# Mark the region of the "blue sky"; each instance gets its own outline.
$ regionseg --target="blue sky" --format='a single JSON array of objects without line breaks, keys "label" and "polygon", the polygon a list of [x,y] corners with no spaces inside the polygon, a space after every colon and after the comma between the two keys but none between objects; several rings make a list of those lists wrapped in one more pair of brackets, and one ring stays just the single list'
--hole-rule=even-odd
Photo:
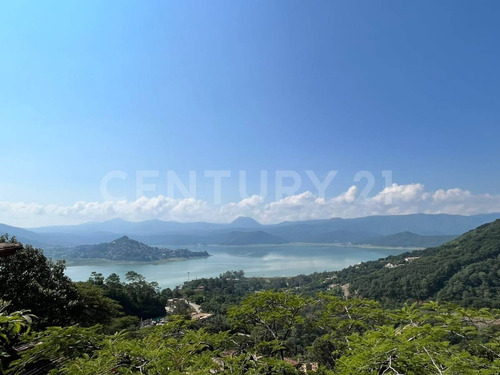
[{"label": "blue sky", "polygon": [[[393,181],[401,186],[423,185],[430,195],[440,190],[460,189],[462,196],[492,196],[495,203],[500,191],[500,175],[498,171],[500,126],[500,52],[498,48],[500,2],[449,1],[431,2],[380,1],[105,1],[30,2],[12,1],[0,5],[0,124],[4,140],[0,157],[3,171],[0,186],[0,200],[5,213],[0,220],[9,222],[8,208],[18,202],[44,207],[71,207],[77,202],[103,202],[100,186],[103,176],[116,169],[128,173],[126,180],[114,180],[109,190],[131,201],[136,200],[136,170],[159,170],[159,177],[148,180],[158,185],[148,198],[166,194],[166,172],[173,169],[186,183],[189,169],[197,172],[196,200],[210,203],[214,182],[203,177],[205,170],[230,170],[233,176],[223,185],[222,204],[240,201],[236,173],[247,170],[249,193],[259,194],[259,170],[268,170],[271,191],[276,170],[296,170],[304,179],[297,194],[315,190],[303,172],[311,169],[321,178],[333,169],[339,172],[325,193],[328,198],[337,197],[356,184],[361,190],[364,184],[353,181],[357,172],[367,169],[375,178],[374,197],[384,188],[383,170],[391,170]],[[80,213],[78,217],[39,218],[42,223],[85,221],[97,217]],[[462,213],[482,212],[493,205],[469,201]],[[37,221],[27,212],[11,222],[34,225]],[[416,206],[413,211],[447,211],[442,207]],[[324,215],[357,215],[342,211]],[[268,204],[277,197],[268,196],[263,200]],[[208,217],[220,221],[231,216]],[[161,218],[184,218],[162,214]]]}]

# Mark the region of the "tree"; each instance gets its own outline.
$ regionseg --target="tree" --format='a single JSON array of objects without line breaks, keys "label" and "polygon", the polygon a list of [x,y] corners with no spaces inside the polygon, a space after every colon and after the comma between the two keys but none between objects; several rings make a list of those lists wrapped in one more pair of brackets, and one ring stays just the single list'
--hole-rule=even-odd
[{"label": "tree", "polygon": [[54,374],[90,375],[115,373],[126,374],[207,374],[218,365],[211,359],[227,348],[228,338],[228,333],[214,334],[209,334],[202,329],[198,330],[191,329],[192,322],[181,320],[168,321],[165,325],[143,330],[141,335],[130,335],[123,333],[103,337],[95,327],[85,329],[77,327],[70,327],[60,330],[54,329],[50,332],[37,339],[43,343],[29,353],[23,355],[24,362],[20,361],[16,364],[19,368],[30,361],[37,361],[48,358],[53,360],[62,354],[67,360],[58,369],[54,370]]},{"label": "tree", "polygon": [[329,367],[333,367],[336,361],[344,352],[349,346],[348,336],[357,333],[361,334],[377,326],[390,322],[390,315],[380,307],[378,302],[372,300],[362,299],[351,299],[347,300],[337,297],[325,294],[319,294],[321,307],[318,311],[315,324],[324,334],[316,339],[308,351],[311,358]]},{"label": "tree", "polygon": [[8,314],[6,310],[9,304],[1,300],[0,301],[0,373],[3,373],[3,370],[6,369],[8,364],[16,355],[14,348],[29,331],[32,323],[32,318],[35,317],[26,310],[16,311]]},{"label": "tree", "polygon": [[[160,317],[165,315],[165,301],[156,282],[147,282],[143,276],[133,271],[126,272],[127,283],[123,283],[118,275],[113,273],[106,278],[103,286],[106,296],[118,301],[123,307],[125,314],[136,316],[143,319]],[[99,278],[98,274],[95,275]]]},{"label": "tree", "polygon": [[88,282],[101,287],[104,285],[104,281],[105,279],[102,273],[100,273],[93,271],[90,276]]},{"label": "tree", "polygon": [[279,353],[282,360],[287,346],[287,342],[293,329],[304,322],[304,317],[300,314],[308,301],[304,298],[288,292],[265,291],[252,294],[245,298],[240,305],[230,308],[228,314],[233,323],[236,328],[242,328],[251,333],[257,336],[258,345],[263,352]]},{"label": "tree", "polygon": [[68,277],[64,275],[65,265],[64,261],[53,262],[45,257],[42,251],[28,245],[14,255],[8,257],[0,258],[0,299],[11,302],[10,308],[16,310],[29,310],[35,315],[39,317],[34,324],[38,327],[42,327],[50,325],[66,325],[74,322],[79,298],[77,289]]},{"label": "tree", "polygon": [[419,374],[423,375],[440,374],[498,374],[500,370],[500,359],[498,337],[489,337],[479,330],[477,323],[481,322],[483,326],[495,321],[494,317],[486,311],[468,311],[449,305],[441,306],[435,303],[428,303],[419,308],[414,305],[395,312],[396,321],[392,324],[377,327],[362,334],[357,333],[348,337],[350,350],[345,351],[343,356],[338,361],[336,369],[339,374]]},{"label": "tree", "polygon": [[122,308],[118,302],[105,296],[105,292],[104,290],[89,282],[79,282],[75,284],[77,288],[79,296],[78,305],[78,315],[74,317],[82,326],[89,326],[97,324],[110,324],[114,318],[117,318],[123,315]]},{"label": "tree", "polygon": [[[105,337],[102,333],[102,326],[98,325],[88,328],[83,328],[78,326],[58,327],[50,327],[43,331],[34,334],[30,337],[30,341],[38,343],[22,353],[20,358],[12,363],[7,373],[16,375],[23,374],[28,370],[42,367],[59,367],[55,365],[62,359],[65,361],[81,357],[87,358],[102,347],[102,343]],[[110,337],[121,337],[118,334]],[[56,374],[61,373],[55,369]]]}]

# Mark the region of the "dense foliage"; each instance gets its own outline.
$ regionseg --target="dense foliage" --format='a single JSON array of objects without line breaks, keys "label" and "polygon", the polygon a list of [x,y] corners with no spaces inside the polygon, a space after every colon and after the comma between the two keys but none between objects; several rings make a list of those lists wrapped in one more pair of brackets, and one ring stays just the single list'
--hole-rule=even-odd
[{"label": "dense foliage", "polygon": [[112,274],[105,278],[99,273],[92,273],[88,283],[99,288],[102,293],[108,297],[118,302],[123,308],[125,314],[139,317],[140,318],[155,318],[165,315],[165,305],[166,301],[172,294],[169,289],[161,291],[156,282],[147,282],[143,276],[133,271],[129,271],[126,275],[127,282],[122,282],[117,274]]},{"label": "dense foliage", "polygon": [[45,257],[42,251],[27,245],[13,256],[0,258],[0,299],[10,302],[10,308],[16,310],[28,309],[38,317],[37,325],[64,325],[74,323],[74,318],[79,312],[79,295],[76,287],[69,278],[64,275],[64,261],[53,262]]},{"label": "dense foliage", "polygon": [[[440,247],[408,253],[350,267],[337,273],[339,283],[349,283],[351,292],[367,298],[372,298],[389,302],[399,302],[434,299],[452,302],[465,306],[500,308],[500,219],[492,223],[483,225]],[[410,259],[415,256],[419,259]]]},{"label": "dense foliage", "polygon": [[25,311],[17,311],[10,313],[7,312],[7,308],[10,304],[0,300],[0,374],[3,373],[4,368],[9,364],[12,358],[16,355],[15,346],[20,344],[22,337],[26,335],[29,332],[33,316]]},{"label": "dense foliage", "polygon": [[410,247],[423,248],[439,246],[458,237],[454,235],[446,235],[426,236],[417,234],[407,231],[390,235],[367,239],[360,242],[362,243],[386,247]]},{"label": "dense foliage", "polygon": [[[284,278],[246,278],[243,271],[229,271],[216,278],[195,280],[173,290],[160,290],[157,284],[132,271],[128,272],[124,282],[115,273],[107,277],[94,272],[86,283],[73,283],[63,275],[64,263],[54,263],[46,259],[41,252],[28,246],[17,254],[1,261],[0,274],[11,288],[1,291],[0,298],[10,297],[13,305],[1,302],[0,311],[0,373],[20,375],[32,370],[53,375],[84,374],[297,374],[307,370],[330,375],[359,374],[500,374],[500,311],[495,309],[498,305],[500,221],[481,227],[441,247],[365,263],[342,271]],[[165,316],[166,301],[178,301],[184,309],[175,309],[156,325],[138,326],[138,319]],[[196,320],[190,306],[199,303],[203,311],[214,313],[206,319]],[[30,275],[29,283],[18,275]]]},{"label": "dense foliage", "polygon": [[73,283],[68,277],[64,275],[65,265],[64,261],[55,262],[46,258],[41,250],[28,245],[12,256],[0,258],[0,300],[9,301],[8,311],[27,310],[38,317],[35,321],[35,327],[40,328],[51,326],[64,326],[74,324],[89,326],[96,324],[104,324],[108,326],[118,326],[136,324],[138,320],[130,317],[149,318],[162,316],[166,313],[164,309],[166,300],[172,296],[172,292],[168,289],[160,291],[156,282],[149,283],[140,275],[132,271],[126,274],[126,282],[122,282],[117,274],[113,274],[105,279],[101,274],[93,273],[88,282]]},{"label": "dense foliage", "polygon": [[275,277],[271,278],[261,277],[245,277],[244,273],[241,269],[240,271],[228,271],[214,278],[203,278],[184,283],[182,290],[182,295],[201,305],[204,311],[223,314],[227,312],[228,307],[241,302],[244,297],[249,294],[257,291],[276,290],[280,289],[287,290],[292,290],[308,296],[313,296],[316,292],[324,290],[326,287],[325,280],[333,274],[332,272],[315,273],[308,275],[300,275],[292,277]]},{"label": "dense foliage", "polygon": [[54,327],[41,332],[25,335],[25,341],[38,344],[23,352],[9,367],[8,374],[22,374],[24,370],[49,363],[53,369],[51,374],[102,374],[106,373],[143,374],[298,374],[302,366],[318,366],[319,374],[336,374],[497,374],[500,370],[500,336],[498,326],[499,312],[494,310],[466,310],[447,304],[429,303],[407,306],[400,309],[384,310],[375,301],[358,299],[346,300],[321,293],[312,301],[292,293],[267,291],[251,294],[240,303],[229,310],[230,328],[223,331],[213,331],[208,324],[171,316],[164,325],[109,335],[103,334],[102,328]]}]

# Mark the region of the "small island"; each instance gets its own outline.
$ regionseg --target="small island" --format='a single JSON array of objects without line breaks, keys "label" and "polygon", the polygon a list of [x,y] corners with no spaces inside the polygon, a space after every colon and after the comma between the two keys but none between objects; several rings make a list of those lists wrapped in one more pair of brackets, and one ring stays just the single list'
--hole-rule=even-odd
[{"label": "small island", "polygon": [[125,236],[110,242],[92,245],[81,245],[67,250],[66,257],[74,259],[78,258],[95,259],[103,259],[115,261],[148,262],[162,261],[180,259],[185,259],[205,257],[211,256],[207,251],[193,251],[186,249],[172,249],[153,247]]}]

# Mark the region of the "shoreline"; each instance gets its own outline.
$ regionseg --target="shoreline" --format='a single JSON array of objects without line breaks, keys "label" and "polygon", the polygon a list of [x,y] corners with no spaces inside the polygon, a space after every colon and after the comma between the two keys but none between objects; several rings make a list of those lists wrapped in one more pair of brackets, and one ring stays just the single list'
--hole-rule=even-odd
[{"label": "shoreline", "polygon": [[67,267],[68,266],[93,265],[99,263],[125,264],[160,264],[187,261],[193,259],[204,259],[213,255],[209,254],[208,256],[196,256],[185,258],[170,258],[151,261],[122,260],[115,260],[103,258],[61,258],[56,260],[64,260]]},{"label": "shoreline", "polygon": [[[292,242],[288,243],[282,244],[259,244],[237,245],[229,245],[209,244],[201,246],[195,245],[192,247],[189,245],[181,245],[185,248],[190,247],[193,249],[199,248],[214,247],[229,249],[242,248],[261,248],[270,247],[278,249],[285,249],[288,247],[302,246],[331,247],[344,248],[348,247],[358,249],[380,249],[394,251],[408,251],[423,250],[426,248],[420,247],[407,247],[401,246],[397,247],[393,246],[384,246],[365,244],[326,243]],[[54,260],[64,260],[67,266],[73,266],[92,265],[104,263],[107,264],[121,264],[125,265],[140,264],[155,264],[153,265],[187,261],[199,259],[205,259],[214,255],[210,254],[207,256],[196,256],[185,258],[170,258],[151,261],[127,260],[117,260],[102,258],[51,258]],[[157,247],[167,245],[151,245]]]},{"label": "shoreline", "polygon": [[[229,248],[252,247],[276,247],[303,246],[333,247],[349,247],[365,249],[377,249],[400,250],[406,250],[410,251],[419,250],[423,250],[427,247],[417,247],[395,246],[385,246],[366,244],[337,243],[326,243],[304,242],[288,242],[290,243],[276,244],[249,244],[241,245],[207,244],[200,246],[195,244],[193,245],[182,245],[182,247],[191,247],[192,249],[197,248],[214,247]],[[157,247],[162,246],[170,246],[168,245],[152,245]]]}]

